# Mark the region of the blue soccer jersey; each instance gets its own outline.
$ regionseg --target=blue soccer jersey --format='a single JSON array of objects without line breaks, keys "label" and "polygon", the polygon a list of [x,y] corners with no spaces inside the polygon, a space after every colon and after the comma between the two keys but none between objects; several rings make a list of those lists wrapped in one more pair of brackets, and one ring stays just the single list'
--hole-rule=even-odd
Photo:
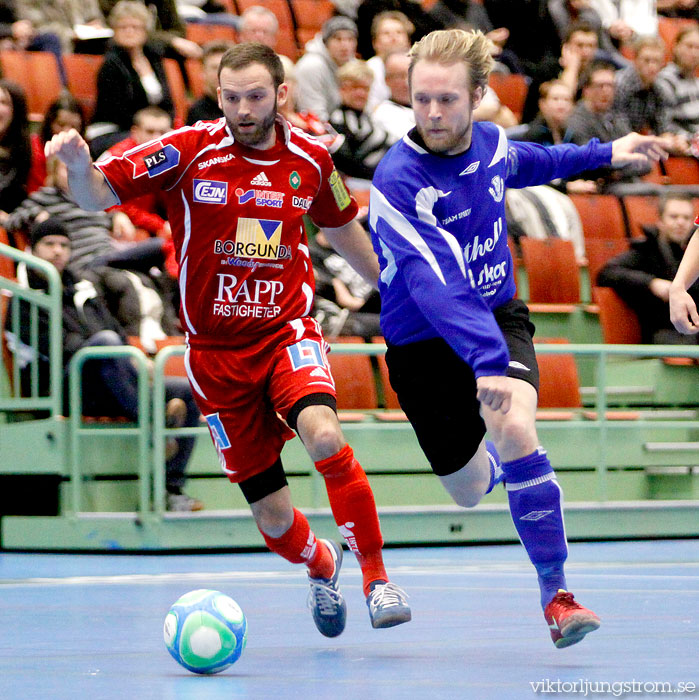
[{"label": "blue soccer jersey", "polygon": [[424,148],[413,130],[394,145],[379,164],[372,184],[369,215],[373,243],[381,265],[379,285],[382,300],[381,325],[387,342],[400,345],[441,336],[472,368],[476,376],[504,375],[510,358],[505,343],[491,310],[511,300],[516,292],[511,256],[508,250],[504,195],[506,187],[523,187],[542,184],[611,163],[612,143],[601,144],[595,139],[583,147],[567,144],[548,148],[525,142],[508,142],[503,129],[486,122],[473,124],[471,148],[455,156],[435,155]]}]

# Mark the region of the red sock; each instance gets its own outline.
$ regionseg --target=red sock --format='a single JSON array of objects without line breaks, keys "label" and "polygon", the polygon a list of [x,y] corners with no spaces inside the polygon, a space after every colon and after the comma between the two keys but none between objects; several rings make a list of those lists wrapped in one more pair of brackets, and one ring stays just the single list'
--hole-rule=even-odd
[{"label": "red sock", "polygon": [[269,549],[292,563],[306,563],[310,574],[314,578],[330,578],[334,572],[334,561],[327,547],[323,543],[318,542],[306,518],[301,512],[294,508],[294,519],[290,528],[280,538],[273,538],[261,531],[264,539]]},{"label": "red sock", "polygon": [[369,593],[370,585],[375,580],[388,580],[382,557],[381,550],[383,543],[378,516],[372,490],[364,471],[356,459],[350,446],[346,445],[333,456],[315,463],[315,467],[324,477],[329,500],[336,524],[351,550],[355,553],[363,574],[363,586],[365,595]]}]

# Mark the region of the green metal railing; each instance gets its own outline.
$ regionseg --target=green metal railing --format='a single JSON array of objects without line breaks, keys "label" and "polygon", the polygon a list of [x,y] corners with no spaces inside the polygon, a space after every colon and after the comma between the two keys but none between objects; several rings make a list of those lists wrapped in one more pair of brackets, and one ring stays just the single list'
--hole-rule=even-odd
[{"label": "green metal railing", "polygon": [[[8,396],[0,395],[0,411],[49,411],[52,418],[62,414],[63,378],[62,345],[62,286],[59,274],[53,265],[34,256],[0,243],[0,256],[5,256],[17,263],[24,263],[28,269],[38,273],[48,280],[48,291],[30,289],[0,275],[0,294],[9,296],[9,322],[6,329],[0,329],[1,333],[9,330],[13,337],[8,339],[7,346],[12,356],[11,392]],[[38,347],[39,317],[42,312],[48,314],[49,326],[49,369],[51,390],[49,396],[39,396],[39,358]],[[23,302],[29,305],[29,352],[24,351],[20,342],[20,304]],[[28,368],[30,379],[30,391],[28,396],[21,396],[21,366],[24,362]]]},{"label": "green metal railing", "polygon": [[[151,429],[151,393],[149,379],[149,360],[141,350],[132,346],[104,347],[95,346],[80,349],[71,359],[69,367],[70,427],[69,434],[70,456],[70,473],[72,490],[71,499],[71,513],[76,514],[82,512],[84,475],[82,471],[82,438],[95,436],[95,431],[99,430],[100,436],[123,437],[134,436],[138,442],[139,513],[144,515],[151,510],[151,480],[152,468],[150,443]],[[125,425],[117,423],[97,424],[85,423],[82,410],[82,399],[83,365],[90,360],[107,360],[111,358],[128,358],[135,363],[138,377],[138,420],[136,424]]]}]

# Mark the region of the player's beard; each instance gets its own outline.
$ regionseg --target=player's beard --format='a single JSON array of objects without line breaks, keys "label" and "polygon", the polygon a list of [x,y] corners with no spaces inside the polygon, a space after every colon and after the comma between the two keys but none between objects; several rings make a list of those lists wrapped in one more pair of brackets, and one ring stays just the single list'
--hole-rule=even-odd
[{"label": "player's beard", "polygon": [[418,131],[428,149],[434,153],[443,154],[455,149],[466,150],[470,145],[472,126],[472,121],[469,121],[466,127],[459,132],[445,135],[443,138],[435,139],[430,136],[427,130],[422,128],[418,125]]},{"label": "player's beard", "polygon": [[260,121],[255,129],[251,132],[241,133],[237,126],[227,119],[228,126],[236,141],[244,145],[253,147],[265,142],[269,137],[275,123],[277,112],[277,99],[275,96],[275,101],[273,109]]}]

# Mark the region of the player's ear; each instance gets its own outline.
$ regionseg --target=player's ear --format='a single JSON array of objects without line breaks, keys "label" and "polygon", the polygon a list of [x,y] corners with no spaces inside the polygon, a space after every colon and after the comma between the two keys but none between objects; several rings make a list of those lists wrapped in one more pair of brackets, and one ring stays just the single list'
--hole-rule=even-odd
[{"label": "player's ear", "polygon": [[282,83],[277,89],[277,97],[278,109],[285,105],[288,98],[288,87],[286,83]]},{"label": "player's ear", "polygon": [[477,109],[481,102],[483,98],[484,94],[484,87],[478,86],[471,92],[471,106],[472,110]]},{"label": "player's ear", "polygon": [[219,107],[223,112],[221,93],[221,88],[217,86],[217,102]]}]

